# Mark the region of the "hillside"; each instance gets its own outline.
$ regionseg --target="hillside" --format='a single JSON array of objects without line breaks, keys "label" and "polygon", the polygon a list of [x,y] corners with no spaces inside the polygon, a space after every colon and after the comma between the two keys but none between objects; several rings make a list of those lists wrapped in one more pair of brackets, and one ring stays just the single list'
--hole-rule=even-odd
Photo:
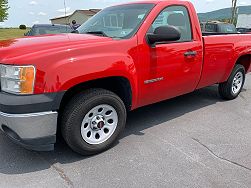
[{"label": "hillside", "polygon": [[[204,21],[215,20],[227,19],[231,18],[231,8],[224,8],[226,9],[222,9],[206,13],[200,13],[198,14],[200,21]],[[251,6],[240,6],[239,9],[239,14],[251,14]]]}]

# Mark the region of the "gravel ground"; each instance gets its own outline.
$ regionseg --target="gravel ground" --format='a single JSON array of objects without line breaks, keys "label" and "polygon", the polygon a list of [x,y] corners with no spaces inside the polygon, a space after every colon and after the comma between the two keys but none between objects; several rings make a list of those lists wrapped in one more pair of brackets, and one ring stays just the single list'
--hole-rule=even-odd
[{"label": "gravel ground", "polygon": [[233,101],[222,101],[217,94],[217,87],[213,86],[164,102],[139,109],[129,114],[127,128],[113,148],[101,154],[90,157],[83,157],[74,153],[62,142],[58,143],[54,152],[34,152],[28,151],[14,144],[0,132],[0,187],[78,187],[150,187],[251,187],[251,125],[250,121],[251,115],[251,75],[249,75],[244,89],[239,98]]}]

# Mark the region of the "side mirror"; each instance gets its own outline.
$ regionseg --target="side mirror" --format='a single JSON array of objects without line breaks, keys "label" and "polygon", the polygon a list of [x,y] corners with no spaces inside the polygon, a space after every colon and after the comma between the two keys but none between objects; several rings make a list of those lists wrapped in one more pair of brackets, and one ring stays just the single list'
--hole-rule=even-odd
[{"label": "side mirror", "polygon": [[159,26],[161,27],[157,27],[154,31],[153,34],[147,34],[147,39],[149,43],[149,44],[153,45],[157,43],[163,42],[176,41],[180,40],[181,36],[181,34],[179,30],[175,27],[171,26]]}]

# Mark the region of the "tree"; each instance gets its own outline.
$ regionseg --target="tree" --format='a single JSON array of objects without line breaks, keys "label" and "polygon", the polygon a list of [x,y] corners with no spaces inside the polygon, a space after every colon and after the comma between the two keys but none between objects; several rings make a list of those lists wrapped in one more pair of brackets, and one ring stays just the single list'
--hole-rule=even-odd
[{"label": "tree", "polygon": [[226,18],[218,20],[221,22],[227,23],[231,23],[232,19],[231,21],[231,18]]},{"label": "tree", "polygon": [[0,22],[2,22],[7,19],[8,15],[8,8],[9,10],[8,4],[8,0],[0,0]]},{"label": "tree", "polygon": [[24,30],[28,29],[27,28],[25,24],[24,26],[23,24],[19,26],[19,29]]}]

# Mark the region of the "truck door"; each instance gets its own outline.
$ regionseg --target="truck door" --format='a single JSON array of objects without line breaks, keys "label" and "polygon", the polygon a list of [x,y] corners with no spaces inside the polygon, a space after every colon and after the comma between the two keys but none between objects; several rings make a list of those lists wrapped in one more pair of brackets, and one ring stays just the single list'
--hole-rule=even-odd
[{"label": "truck door", "polygon": [[171,98],[177,96],[194,91],[199,81],[202,67],[202,58],[203,52],[202,41],[194,39],[193,34],[194,33],[199,31],[193,31],[191,20],[188,10],[184,5],[177,5],[173,6],[169,6],[162,11],[155,19],[147,33],[151,33],[159,26],[169,25],[177,27],[181,33],[181,37],[179,41],[157,44],[153,47],[146,43],[144,47],[145,48],[144,52],[148,52],[145,58],[143,79],[142,84],[144,81],[142,93],[142,105],[148,104]]}]

